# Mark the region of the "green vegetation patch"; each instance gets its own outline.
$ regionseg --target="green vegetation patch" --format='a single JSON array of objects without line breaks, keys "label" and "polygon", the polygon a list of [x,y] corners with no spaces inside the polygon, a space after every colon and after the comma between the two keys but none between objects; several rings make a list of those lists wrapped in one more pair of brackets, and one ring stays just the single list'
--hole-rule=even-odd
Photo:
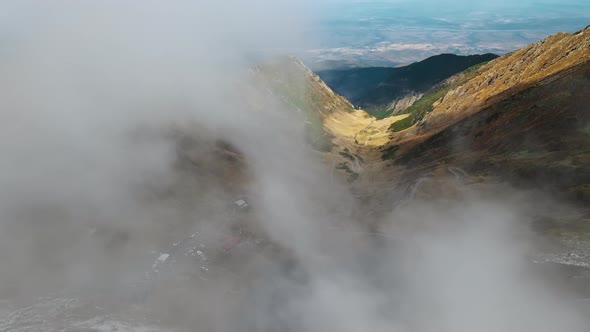
[{"label": "green vegetation patch", "polygon": [[263,75],[269,83],[269,86],[275,95],[280,96],[287,106],[305,116],[305,124],[306,140],[314,149],[325,152],[329,151],[335,146],[331,141],[332,137],[324,130],[322,117],[317,108],[328,101],[323,100],[321,95],[311,90],[307,81],[306,73],[292,63],[292,61],[285,60],[277,64],[261,66]]},{"label": "green vegetation patch", "polygon": [[393,115],[393,109],[388,109],[385,107],[372,107],[374,108],[369,108],[365,110],[365,111],[379,120],[386,118],[392,115]]},{"label": "green vegetation patch", "polygon": [[393,146],[391,146],[385,149],[383,154],[382,155],[382,160],[389,160],[394,158],[396,152],[399,148],[399,146],[395,145]]},{"label": "green vegetation patch", "polygon": [[410,115],[406,118],[395,122],[390,125],[389,130],[393,132],[398,132],[406,129],[412,126],[424,118],[425,115],[433,110],[433,104],[438,100],[446,95],[450,91],[464,84],[471,79],[477,76],[477,70],[488,62],[483,62],[467,69],[461,73],[462,77],[452,84],[441,83],[433,88],[412,105],[405,110],[404,114],[409,113]]},{"label": "green vegetation patch", "polygon": [[346,162],[341,162],[334,168],[345,171],[348,175],[349,175],[347,179],[348,182],[352,182],[356,181],[359,177],[359,174],[355,172],[351,169],[350,168]]},{"label": "green vegetation patch", "polygon": [[590,123],[588,124],[587,124],[578,130],[582,133],[586,135],[589,135],[590,137]]},{"label": "green vegetation patch", "polygon": [[470,67],[464,71],[462,72],[465,73],[473,73],[477,71],[480,68],[490,62],[491,61],[485,61]]},{"label": "green vegetation patch", "polygon": [[355,157],[349,153],[347,152],[349,151],[343,151],[339,152],[340,155],[349,160],[354,161],[355,161]]},{"label": "green vegetation patch", "polygon": [[425,117],[424,116],[433,110],[433,104],[438,100],[446,95],[455,85],[443,85],[431,92],[426,94],[412,105],[406,109],[405,113],[409,113],[409,116],[401,120],[395,122],[390,125],[389,130],[396,132],[401,131],[410,127]]},{"label": "green vegetation patch", "polygon": [[411,115],[411,116],[395,122],[390,125],[389,130],[394,132],[398,132],[406,129],[410,127],[420,120],[422,117],[419,118]]},{"label": "green vegetation patch", "polygon": [[506,156],[510,159],[516,160],[537,159],[547,156],[547,152],[532,151],[526,150],[523,150],[511,153],[510,153]]}]

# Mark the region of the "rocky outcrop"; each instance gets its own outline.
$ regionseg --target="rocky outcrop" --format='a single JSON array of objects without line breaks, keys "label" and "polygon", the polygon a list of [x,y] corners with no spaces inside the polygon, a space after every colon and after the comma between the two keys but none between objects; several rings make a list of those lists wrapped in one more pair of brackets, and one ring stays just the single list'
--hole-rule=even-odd
[{"label": "rocky outcrop", "polygon": [[408,91],[403,95],[405,96],[394,99],[387,107],[387,110],[391,111],[391,115],[398,115],[404,111],[422,97],[424,93],[420,93],[415,91]]}]

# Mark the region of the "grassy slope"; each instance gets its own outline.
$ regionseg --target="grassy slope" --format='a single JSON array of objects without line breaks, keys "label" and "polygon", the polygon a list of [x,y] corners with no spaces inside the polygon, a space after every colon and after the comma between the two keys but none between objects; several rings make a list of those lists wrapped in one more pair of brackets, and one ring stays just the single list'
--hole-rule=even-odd
[{"label": "grassy slope", "polygon": [[314,148],[321,151],[330,151],[333,146],[331,141],[332,137],[327,133],[324,127],[324,116],[325,116],[337,110],[353,111],[352,106],[343,98],[332,93],[323,83],[318,76],[314,74],[293,58],[286,57],[282,57],[273,62],[265,64],[260,67],[262,73],[265,78],[269,82],[269,86],[275,95],[280,97],[290,108],[304,115],[307,134],[307,139]]},{"label": "grassy slope", "polygon": [[552,76],[503,100],[465,118],[407,150],[395,145],[383,150],[383,159],[394,159],[397,164],[410,166],[429,165],[435,167],[453,164],[466,170],[471,174],[493,174],[511,182],[514,186],[542,188],[574,201],[590,202],[590,135],[587,131],[590,126],[590,115],[587,111],[587,97],[590,92],[590,63],[572,72],[565,71]]},{"label": "grassy slope", "polygon": [[461,73],[459,77],[451,83],[446,81],[436,86],[428,92],[404,112],[411,115],[399,121],[392,123],[389,129],[394,132],[397,132],[408,128],[420,121],[425,115],[433,110],[433,104],[438,100],[446,95],[450,91],[458,87],[477,75],[477,69],[486,64],[488,62],[483,62],[473,66]]},{"label": "grassy slope", "polygon": [[323,71],[318,72],[321,78],[338,93],[346,97],[354,104],[359,106],[378,119],[391,115],[391,111],[386,108],[395,99],[406,96],[409,91],[424,92],[446,79],[480,62],[491,60],[498,56],[492,54],[461,56],[450,54],[441,54],[407,66],[394,68],[378,67]]}]

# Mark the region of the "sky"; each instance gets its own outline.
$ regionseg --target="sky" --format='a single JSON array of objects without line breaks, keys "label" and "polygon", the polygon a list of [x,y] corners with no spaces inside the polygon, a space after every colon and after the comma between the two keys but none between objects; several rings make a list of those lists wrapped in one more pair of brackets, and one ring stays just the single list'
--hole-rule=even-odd
[{"label": "sky", "polygon": [[449,1],[411,0],[389,1],[368,1],[326,0],[311,7],[313,19],[307,30],[309,45],[301,54],[311,66],[328,61],[333,61],[363,66],[379,64],[384,65],[399,65],[421,60],[429,56],[442,53],[472,54],[489,52],[503,54],[545,38],[549,35],[561,31],[574,32],[590,24],[590,3],[586,1],[571,0],[563,1]]}]

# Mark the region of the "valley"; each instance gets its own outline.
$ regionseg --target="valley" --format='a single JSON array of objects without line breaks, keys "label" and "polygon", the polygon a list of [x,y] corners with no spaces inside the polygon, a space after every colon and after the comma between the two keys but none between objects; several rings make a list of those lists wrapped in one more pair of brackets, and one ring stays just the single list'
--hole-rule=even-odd
[{"label": "valley", "polygon": [[[536,164],[549,172],[566,172],[565,167],[560,171],[550,160],[563,164],[564,157],[573,162],[568,164],[570,175],[554,175],[559,179],[572,179],[569,183],[554,183],[555,190],[575,201],[586,202],[583,191],[588,180],[584,172],[588,137],[582,129],[589,121],[586,110],[590,49],[588,28],[574,34],[558,34],[536,44],[450,78],[434,90],[409,106],[408,113],[378,120],[359,110],[349,110],[326,117],[324,127],[335,137],[336,147],[340,145],[363,159],[366,165],[363,185],[368,185],[372,179],[382,178],[396,184],[397,179],[420,173],[447,173],[448,165],[455,165],[477,176],[494,176],[534,186],[533,181],[549,185],[548,178],[542,179],[541,171],[530,169],[531,177],[522,176],[525,168]],[[514,176],[510,178],[509,172],[517,172]]]},{"label": "valley", "polygon": [[[326,156],[332,167],[348,181],[359,200],[365,215],[384,216],[408,204],[435,199],[461,201],[473,194],[494,197],[508,188],[526,193],[530,199],[521,202],[531,225],[558,250],[547,256],[550,261],[586,267],[590,262],[580,257],[588,257],[588,248],[590,214],[587,191],[590,179],[586,173],[589,168],[587,147],[590,141],[583,128],[590,122],[587,111],[590,82],[590,27],[572,34],[559,33],[540,42],[453,76],[410,104],[408,113],[378,119],[361,110],[349,107],[332,113],[324,118],[324,128],[333,138],[334,147]],[[551,208],[545,209],[537,200],[546,201]],[[371,223],[371,218],[363,220],[371,227],[380,227]]]},{"label": "valley", "polygon": [[[586,331],[590,301],[590,26],[573,33],[556,33],[543,40],[502,55],[436,55],[403,67],[350,68],[315,72],[295,56],[269,56],[253,65],[250,51],[273,40],[268,48],[279,49],[291,31],[274,31],[258,21],[269,19],[266,6],[259,17],[242,21],[252,8],[241,8],[230,21],[215,7],[196,21],[190,13],[202,13],[200,5],[180,10],[146,4],[148,10],[113,16],[109,9],[102,22],[100,8],[81,10],[90,27],[80,35],[68,23],[85,21],[72,14],[63,22],[38,23],[54,32],[42,39],[14,37],[16,50],[2,69],[19,68],[3,82],[0,101],[6,113],[1,142],[6,157],[0,164],[0,290],[0,332],[97,332],[272,331],[519,332]],[[207,28],[219,15],[232,32],[219,37]],[[272,16],[271,27],[302,23],[289,21],[297,9],[291,8],[278,24]],[[133,25],[135,15],[147,15],[137,31]],[[172,20],[155,21],[164,13],[174,13]],[[505,47],[491,45],[476,50],[501,50]],[[193,51],[194,40],[205,43]],[[516,40],[530,40],[518,32]],[[436,20],[436,27],[451,24]]]}]

